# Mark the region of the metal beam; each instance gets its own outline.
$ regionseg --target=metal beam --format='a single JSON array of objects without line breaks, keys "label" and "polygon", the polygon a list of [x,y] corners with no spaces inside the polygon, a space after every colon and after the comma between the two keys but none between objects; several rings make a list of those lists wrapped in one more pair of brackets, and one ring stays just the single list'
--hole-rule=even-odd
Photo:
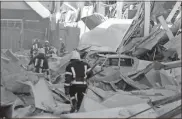
[{"label": "metal beam", "polygon": [[171,20],[174,16],[174,15],[179,8],[181,4],[181,2],[179,1],[177,2],[176,3],[168,16],[166,20],[167,24],[169,22],[171,22]]},{"label": "metal beam", "polygon": [[166,31],[167,37],[168,35],[169,40],[171,40],[175,37],[174,36],[172,32],[169,28],[168,25],[165,20],[163,16],[159,16],[161,17],[158,17],[158,19],[160,22],[162,26]]},{"label": "metal beam", "polygon": [[145,15],[144,28],[144,36],[149,36],[150,24],[150,1],[145,1]]}]

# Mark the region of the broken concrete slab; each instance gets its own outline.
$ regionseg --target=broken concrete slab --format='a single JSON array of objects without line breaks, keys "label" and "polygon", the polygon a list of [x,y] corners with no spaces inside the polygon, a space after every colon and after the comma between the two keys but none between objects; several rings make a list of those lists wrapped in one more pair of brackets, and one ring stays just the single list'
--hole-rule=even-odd
[{"label": "broken concrete slab", "polygon": [[126,118],[130,117],[134,114],[138,113],[144,110],[148,109],[148,110],[142,113],[135,116],[133,117],[138,118],[154,118],[158,116],[154,110],[149,105],[145,103],[140,103],[142,104],[131,105],[133,106],[122,107],[107,109],[88,112],[83,113],[79,112],[81,113],[77,113],[67,114],[61,115],[61,118]]},{"label": "broken concrete slab", "polygon": [[147,73],[145,75],[147,79],[154,88],[156,87],[160,87],[161,86],[161,82],[160,75],[159,71],[156,71],[153,69],[151,70]]},{"label": "broken concrete slab", "polygon": [[143,99],[150,99],[151,101],[155,101],[164,99],[164,98],[172,96],[176,94],[176,91],[169,89],[159,89],[151,88],[153,89],[145,90],[135,91],[131,91],[131,93],[134,97],[134,95]]},{"label": "broken concrete slab", "polygon": [[64,84],[60,83],[58,84],[54,84],[48,83],[48,86],[49,88],[52,92],[55,99],[61,102],[65,102],[70,100],[68,98],[65,94],[64,89]]},{"label": "broken concrete slab", "polygon": [[6,56],[13,62],[18,62],[20,60],[13,54],[15,53],[11,53],[13,52],[8,49],[5,53],[5,57]]},{"label": "broken concrete slab", "polygon": [[2,86],[1,87],[1,105],[5,105],[10,103],[14,103],[16,100],[17,99],[19,98],[11,92],[7,90],[7,89]]},{"label": "broken concrete slab", "polygon": [[34,112],[32,111],[31,110],[31,106],[28,106],[23,108],[19,108],[15,110],[14,109],[13,118],[24,118],[30,114]]},{"label": "broken concrete slab", "polygon": [[[28,81],[24,82],[21,82],[28,85],[31,87],[34,97],[35,103],[35,107],[43,110],[49,111],[50,110],[45,108],[49,106],[51,107],[55,107],[56,105],[56,104],[51,92],[50,91],[44,79],[44,78],[41,77],[38,82],[34,85],[33,86],[32,82]],[[41,94],[44,92],[44,95]]]},{"label": "broken concrete slab", "polygon": [[28,79],[28,78],[22,71],[21,75],[20,73],[12,74],[10,74],[6,76],[1,77],[4,79],[2,79],[3,81],[3,85],[9,90],[13,92],[28,93],[30,89],[28,86],[21,84],[18,82],[16,81],[20,81]]},{"label": "broken concrete slab", "polygon": [[101,110],[106,109],[108,108],[98,102],[95,101],[90,98],[86,95],[85,95],[80,108],[79,112],[87,112]]},{"label": "broken concrete slab", "polygon": [[166,71],[164,70],[160,70],[160,75],[162,86],[169,85],[176,85],[177,87],[177,83],[172,76],[168,75]]},{"label": "broken concrete slab", "polygon": [[171,40],[169,41],[165,44],[164,43],[164,47],[167,49],[173,48],[177,47],[173,45],[181,45],[179,44],[181,41],[181,34],[180,34],[176,36]]},{"label": "broken concrete slab", "polygon": [[[1,68],[4,70],[6,70],[10,73],[8,74],[15,73],[20,73],[25,71],[20,67],[18,63],[10,62],[12,61],[6,62],[5,60],[1,60]],[[1,59],[2,59],[2,58],[1,57]]]},{"label": "broken concrete slab", "polygon": [[105,91],[100,88],[94,87],[89,87],[90,91],[91,90],[100,97],[105,100],[106,99],[109,97],[110,97],[115,94],[111,91]]},{"label": "broken concrete slab", "polygon": [[107,107],[112,108],[126,106],[132,105],[140,103],[144,103],[148,101],[148,99],[142,99],[138,97],[130,95],[126,95],[125,93],[125,95],[121,94],[115,94],[115,95],[107,99],[103,102],[100,104],[102,104]]},{"label": "broken concrete slab", "polygon": [[87,96],[93,100],[100,103],[100,102],[104,101],[102,100],[104,99],[97,94],[91,90],[89,89],[87,89]]},{"label": "broken concrete slab", "polygon": [[56,104],[59,104],[55,107],[53,107],[53,114],[56,115],[61,115],[62,112],[69,111],[71,110],[71,105],[70,104],[58,103]]}]

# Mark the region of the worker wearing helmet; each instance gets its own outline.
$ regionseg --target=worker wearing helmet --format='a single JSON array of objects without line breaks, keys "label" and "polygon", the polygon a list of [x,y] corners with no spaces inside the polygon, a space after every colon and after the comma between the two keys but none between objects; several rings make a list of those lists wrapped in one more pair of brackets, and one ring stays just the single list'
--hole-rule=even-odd
[{"label": "worker wearing helmet", "polygon": [[33,64],[35,68],[35,72],[38,73],[46,73],[48,80],[50,78],[49,71],[49,67],[47,58],[45,56],[45,52],[44,48],[39,48],[38,51],[38,55],[36,56],[31,60],[30,61],[28,65],[31,66],[29,65]]},{"label": "worker wearing helmet", "polygon": [[[85,93],[85,92],[87,88],[87,84],[86,79],[90,78],[92,74],[92,72],[90,66],[86,63],[82,61],[81,62],[80,55],[77,51],[73,51],[72,54],[72,56],[69,64],[67,65],[65,75],[65,84],[64,82],[65,94],[68,96],[70,96],[70,100],[72,105],[71,108],[70,112],[72,113],[73,112],[78,111],[80,107],[84,96],[83,93]],[[74,95],[77,94],[76,96]]]},{"label": "worker wearing helmet", "polygon": [[46,40],[44,45],[45,53],[46,57],[48,57],[52,56],[52,53],[54,53],[52,47],[51,48],[50,44],[48,40]]},{"label": "worker wearing helmet", "polygon": [[38,50],[38,48],[41,48],[40,41],[40,40],[36,38],[37,39],[33,39],[33,41],[32,46],[30,51],[31,59],[37,54]]}]

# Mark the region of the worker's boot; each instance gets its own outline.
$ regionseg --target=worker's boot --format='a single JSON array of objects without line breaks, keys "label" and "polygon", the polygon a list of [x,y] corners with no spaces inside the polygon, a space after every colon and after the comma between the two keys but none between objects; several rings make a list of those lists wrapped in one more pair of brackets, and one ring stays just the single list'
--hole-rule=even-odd
[{"label": "worker's boot", "polygon": [[71,100],[72,105],[71,108],[70,113],[78,112],[77,111],[77,102],[75,98]]}]

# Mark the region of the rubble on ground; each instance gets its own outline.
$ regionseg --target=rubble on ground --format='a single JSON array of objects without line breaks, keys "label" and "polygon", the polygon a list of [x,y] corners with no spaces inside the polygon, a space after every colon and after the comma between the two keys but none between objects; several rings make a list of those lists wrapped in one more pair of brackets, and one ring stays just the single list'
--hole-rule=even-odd
[{"label": "rubble on ground", "polygon": [[[171,22],[172,26],[170,29],[174,36],[171,40],[167,32],[167,31],[157,18],[159,16],[166,18],[169,14],[167,10],[169,8],[164,8],[165,1],[157,6],[152,3],[151,6],[153,6],[151,18],[155,23],[151,28],[150,36],[143,37],[141,29],[143,28],[144,20],[144,3],[140,3],[135,17],[127,23],[121,23],[122,19],[118,21],[115,19],[106,20],[95,27],[83,35],[81,44],[91,46],[80,51],[83,56],[83,60],[88,62],[92,67],[95,63],[99,62],[94,69],[95,76],[89,79],[89,87],[84,98],[80,109],[78,113],[69,114],[63,114],[71,109],[70,99],[64,94],[64,78],[65,68],[69,62],[71,54],[68,53],[62,57],[56,56],[49,58],[49,62],[51,73],[51,82],[44,79],[43,75],[31,72],[26,70],[26,66],[30,60],[29,55],[29,51],[21,51],[14,53],[10,50],[1,50],[1,92],[3,95],[1,101],[1,105],[13,104],[13,118],[20,118],[26,117],[31,118],[45,117],[78,118],[147,118],[172,117],[180,114],[181,104],[181,44],[181,32],[179,26],[181,23],[181,16]],[[110,23],[115,25],[111,27],[103,29],[99,28],[105,23]],[[129,63],[125,62],[127,59],[131,59]],[[121,61],[126,63],[128,65],[124,66]],[[101,48],[94,45],[105,46]],[[116,43],[113,42],[112,38],[118,42]],[[117,60],[112,62],[111,63],[112,58]],[[124,60],[118,60],[123,57]],[[116,37],[113,37],[113,32]],[[120,28],[124,26],[126,28]]]}]

